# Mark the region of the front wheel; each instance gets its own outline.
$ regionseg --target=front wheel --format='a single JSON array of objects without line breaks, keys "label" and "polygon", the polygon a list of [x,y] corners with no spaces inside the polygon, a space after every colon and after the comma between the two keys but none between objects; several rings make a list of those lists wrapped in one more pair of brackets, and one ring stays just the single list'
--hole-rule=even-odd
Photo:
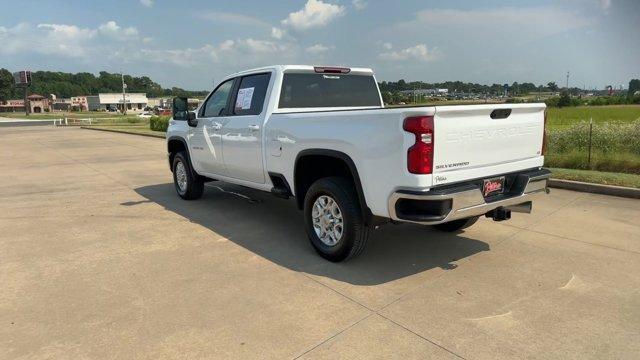
[{"label": "front wheel", "polygon": [[461,230],[467,228],[471,226],[477,222],[480,216],[473,217],[464,219],[455,220],[445,223],[434,225],[432,226],[440,231],[449,232],[453,232]]},{"label": "front wheel", "polygon": [[174,184],[177,192],[180,197],[186,200],[192,200],[200,198],[202,196],[204,188],[204,183],[201,177],[194,173],[185,152],[181,151],[176,154],[173,161],[173,172]]},{"label": "front wheel", "polygon": [[364,223],[356,192],[352,183],[346,179],[338,177],[330,177],[320,179],[313,183],[305,195],[304,214],[306,231],[311,243],[317,252],[324,258],[333,262],[340,262],[357,256],[362,252],[369,237],[369,229]]}]

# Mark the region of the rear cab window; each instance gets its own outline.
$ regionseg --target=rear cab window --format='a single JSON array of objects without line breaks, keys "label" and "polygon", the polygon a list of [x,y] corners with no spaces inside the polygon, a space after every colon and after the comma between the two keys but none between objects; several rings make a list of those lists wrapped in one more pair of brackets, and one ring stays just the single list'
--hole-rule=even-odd
[{"label": "rear cab window", "polygon": [[378,107],[382,105],[374,75],[319,73],[288,73],[284,72],[279,102],[279,109],[306,108],[355,107]]}]

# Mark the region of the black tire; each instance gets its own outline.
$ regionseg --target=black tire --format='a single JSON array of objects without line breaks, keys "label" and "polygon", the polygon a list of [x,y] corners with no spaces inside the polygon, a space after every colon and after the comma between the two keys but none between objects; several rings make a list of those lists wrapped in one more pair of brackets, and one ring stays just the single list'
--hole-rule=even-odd
[{"label": "black tire", "polygon": [[[201,176],[197,175],[192,168],[188,157],[184,151],[180,151],[174,157],[172,166],[174,183],[176,191],[180,197],[186,200],[193,200],[201,198],[204,190],[204,182]],[[183,167],[186,180],[186,188],[182,189],[178,182],[178,168],[181,164]]]},{"label": "black tire", "polygon": [[479,216],[469,218],[456,220],[441,224],[433,225],[433,227],[441,231],[448,232],[455,232],[467,228],[471,226],[477,222],[479,218]]},{"label": "black tire", "polygon": [[[311,243],[320,256],[332,262],[341,262],[355,257],[362,253],[369,237],[369,227],[364,224],[362,213],[354,185],[347,179],[339,177],[329,177],[320,179],[313,183],[306,193],[304,203],[305,228]],[[317,234],[313,224],[313,207],[316,200],[324,195],[332,198],[338,206],[342,216],[342,234],[334,245],[326,245]]]}]

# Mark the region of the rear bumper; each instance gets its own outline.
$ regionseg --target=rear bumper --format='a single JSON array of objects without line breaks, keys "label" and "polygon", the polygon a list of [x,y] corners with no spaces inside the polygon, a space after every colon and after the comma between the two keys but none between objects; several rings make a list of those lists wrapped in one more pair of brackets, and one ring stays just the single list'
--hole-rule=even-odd
[{"label": "rear bumper", "polygon": [[482,179],[466,182],[458,185],[434,188],[428,191],[410,190],[400,190],[393,193],[389,199],[389,205],[390,218],[396,221],[409,222],[430,225],[448,222],[454,220],[483,215],[495,209],[513,206],[531,202],[537,195],[546,193],[547,187],[547,181],[551,173],[545,169],[536,169],[515,173],[505,174],[507,181],[504,193],[485,199],[482,194]]}]

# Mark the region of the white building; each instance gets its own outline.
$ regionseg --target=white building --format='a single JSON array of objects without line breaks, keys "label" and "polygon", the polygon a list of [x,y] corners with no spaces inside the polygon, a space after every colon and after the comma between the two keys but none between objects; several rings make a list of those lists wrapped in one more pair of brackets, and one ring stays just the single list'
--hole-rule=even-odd
[{"label": "white building", "polygon": [[149,102],[145,93],[126,93],[124,100],[122,93],[99,93],[101,94],[86,97],[89,111],[95,111],[115,109],[122,112],[123,104],[126,104],[127,111],[136,112],[142,112]]}]

